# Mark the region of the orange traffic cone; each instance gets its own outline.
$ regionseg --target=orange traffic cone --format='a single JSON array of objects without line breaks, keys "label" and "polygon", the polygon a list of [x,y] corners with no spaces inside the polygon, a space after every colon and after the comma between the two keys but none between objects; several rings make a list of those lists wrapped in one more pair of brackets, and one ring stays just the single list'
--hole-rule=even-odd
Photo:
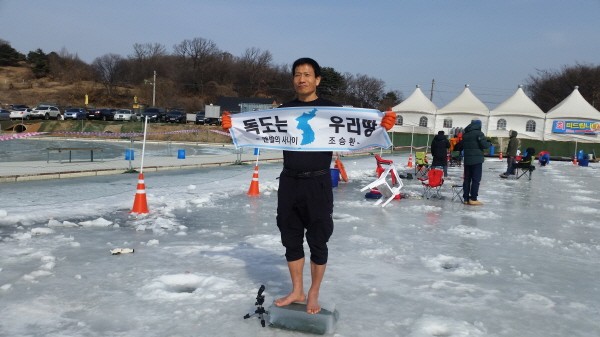
[{"label": "orange traffic cone", "polygon": [[254,171],[252,178],[251,184],[247,194],[250,196],[258,196],[259,194],[259,190],[258,171],[259,173],[258,165],[256,165]]},{"label": "orange traffic cone", "polygon": [[502,161],[503,159],[503,154],[500,150],[499,156],[499,160]]},{"label": "orange traffic cone", "polygon": [[575,156],[573,159],[573,165],[578,165],[577,157]]},{"label": "orange traffic cone", "polygon": [[143,173],[139,173],[138,180],[137,189],[132,210],[131,209],[130,213],[146,214],[149,213],[146,196],[144,177]]},{"label": "orange traffic cone", "polygon": [[410,168],[414,167],[413,166],[412,153],[410,153],[409,156],[407,167]]}]

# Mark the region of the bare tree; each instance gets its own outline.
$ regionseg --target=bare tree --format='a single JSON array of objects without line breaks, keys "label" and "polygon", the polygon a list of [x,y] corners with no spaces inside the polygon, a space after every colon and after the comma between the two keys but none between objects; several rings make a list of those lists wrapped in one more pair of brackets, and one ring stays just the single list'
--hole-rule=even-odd
[{"label": "bare tree", "polygon": [[235,57],[231,54],[227,52],[220,52],[215,58],[212,68],[214,80],[222,85],[231,85],[234,81],[234,73]]},{"label": "bare tree", "polygon": [[210,69],[212,64],[221,52],[213,41],[202,38],[195,38],[191,40],[185,40],[174,46],[174,52],[182,61],[183,69],[182,67],[179,76],[184,83],[187,83],[186,87],[191,89],[204,95],[204,86],[207,81],[211,80],[212,74],[207,73]]},{"label": "bare tree", "polygon": [[346,73],[344,77],[348,86],[347,93],[350,97],[350,100],[354,101],[353,105],[365,108],[378,108],[380,102],[383,97],[385,84],[382,80],[360,74],[354,75]]},{"label": "bare tree", "polygon": [[124,59],[120,55],[114,54],[109,54],[104,55],[97,58],[93,61],[92,66],[96,73],[99,80],[105,87],[107,91],[107,94],[109,97],[113,95],[113,89],[115,85],[119,79],[119,73],[121,64]]},{"label": "bare tree", "polygon": [[73,83],[74,82],[85,80],[92,80],[94,76],[92,67],[81,60],[77,54],[73,54],[63,47],[58,53],[49,55],[49,61],[50,75],[55,78],[64,81]]},{"label": "bare tree", "polygon": [[145,43],[141,44],[136,42],[133,46],[134,52],[130,57],[131,58],[138,61],[151,60],[163,56],[167,55],[166,49],[163,44],[155,43]]},{"label": "bare tree", "polygon": [[537,76],[530,76],[526,88],[532,99],[542,110],[546,112],[553,108],[572,92],[575,86],[579,86],[579,90],[582,96],[596,108],[600,106],[600,70],[600,66],[587,65],[583,64],[577,64],[574,66],[564,66],[561,71],[545,70],[537,70]]},{"label": "bare tree", "polygon": [[162,74],[166,74],[167,65],[165,63],[165,58],[168,54],[164,45],[157,43],[145,43],[141,44],[137,43],[133,45],[134,53],[128,57],[130,61],[129,68],[129,78],[132,82],[137,83],[143,82],[147,78],[153,74],[153,70]]},{"label": "bare tree", "polygon": [[253,47],[245,50],[244,54],[241,58],[241,62],[251,66],[257,69],[263,69],[269,67],[272,61],[272,54],[268,51],[261,51],[259,48]]},{"label": "bare tree", "polygon": [[174,51],[175,55],[179,56],[186,60],[191,62],[192,68],[195,70],[201,67],[202,63],[205,63],[220,53],[220,52],[216,45],[213,41],[200,38],[195,38],[191,40],[185,40],[174,46]]},{"label": "bare tree", "polygon": [[272,54],[268,51],[262,51],[258,48],[253,47],[245,50],[244,54],[239,59],[238,92],[243,93],[244,96],[254,96],[263,90],[268,81],[268,70],[270,69],[272,60]]}]

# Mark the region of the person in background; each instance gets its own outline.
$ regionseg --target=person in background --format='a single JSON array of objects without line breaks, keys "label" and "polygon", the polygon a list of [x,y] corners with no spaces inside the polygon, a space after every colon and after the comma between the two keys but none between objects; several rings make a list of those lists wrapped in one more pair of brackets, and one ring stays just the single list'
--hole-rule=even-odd
[{"label": "person in background", "polygon": [[542,166],[546,166],[550,161],[550,153],[547,151],[541,151],[538,155],[538,160],[540,165]]},{"label": "person in background", "polygon": [[434,167],[441,167],[444,172],[444,177],[447,177],[448,155],[448,150],[450,147],[450,143],[445,135],[444,131],[439,131],[437,135],[433,139],[431,143],[431,151],[433,158],[431,166]]},{"label": "person in background", "polygon": [[472,120],[470,124],[465,128],[461,145],[464,157],[464,170],[463,193],[464,203],[470,205],[482,205],[483,203],[478,200],[478,194],[480,183],[482,176],[482,165],[484,161],[484,150],[489,149],[491,144],[486,138],[484,134],[481,130],[481,121],[477,120]]},{"label": "person in background", "polygon": [[519,143],[517,137],[518,133],[514,130],[509,130],[509,140],[506,153],[507,163],[507,167],[505,172],[499,175],[500,177],[505,178],[509,175],[512,167],[516,161],[517,151],[518,151]]},{"label": "person in background", "polygon": [[529,168],[532,164],[534,157],[535,149],[529,146],[526,150],[524,155],[520,160],[513,163],[509,170],[509,173],[505,175],[501,175],[502,178],[506,178],[510,175],[514,175],[517,168],[525,168],[523,169]]},{"label": "person in background", "polygon": [[[333,195],[329,168],[332,160],[332,152],[287,151],[283,152],[283,169],[279,178],[277,217],[277,225],[280,231],[282,243],[286,250],[285,254],[292,283],[292,291],[287,295],[275,300],[275,306],[285,306],[295,302],[306,302],[306,309],[308,314],[317,314],[321,309],[318,298],[328,259],[328,250],[327,243],[333,232],[334,226],[332,217],[333,209]],[[317,88],[321,82],[321,69],[318,63],[310,58],[300,58],[292,64],[292,81],[297,98],[279,107],[341,106],[336,103],[318,96]],[[311,284],[307,295],[304,291],[303,274],[305,259],[303,245],[305,235],[311,253],[310,261]],[[396,114],[390,111],[386,113],[379,124],[387,130],[391,129],[396,121]],[[230,114],[223,114],[222,127],[226,130],[232,127]]]}]

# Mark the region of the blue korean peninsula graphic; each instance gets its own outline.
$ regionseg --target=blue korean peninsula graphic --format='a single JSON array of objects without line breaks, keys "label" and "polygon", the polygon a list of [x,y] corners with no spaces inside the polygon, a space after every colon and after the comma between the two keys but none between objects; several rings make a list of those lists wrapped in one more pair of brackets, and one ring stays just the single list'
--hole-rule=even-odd
[{"label": "blue korean peninsula graphic", "polygon": [[315,117],[317,111],[316,107],[310,111],[302,113],[303,114],[295,119],[299,122],[297,128],[302,131],[302,139],[300,145],[304,145],[311,144],[315,139],[315,135],[313,130],[309,124],[309,121]]}]

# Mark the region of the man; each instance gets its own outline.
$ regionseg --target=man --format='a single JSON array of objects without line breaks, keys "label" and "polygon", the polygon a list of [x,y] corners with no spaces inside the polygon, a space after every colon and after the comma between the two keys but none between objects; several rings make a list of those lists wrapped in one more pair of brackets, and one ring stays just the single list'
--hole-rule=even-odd
[{"label": "man", "polygon": [[[283,151],[283,168],[279,180],[277,216],[277,225],[280,231],[282,243],[286,250],[285,254],[292,283],[292,291],[287,295],[275,300],[275,306],[285,306],[295,302],[306,302],[307,314],[317,314],[321,309],[318,299],[320,288],[324,275],[328,258],[328,250],[327,243],[333,231],[333,197],[330,173],[332,152]],[[317,96],[317,88],[321,81],[321,69],[318,63],[310,58],[300,58],[294,62],[292,67],[293,83],[297,98],[280,106],[287,107],[339,106],[341,105]],[[303,272],[305,261],[303,242],[305,236],[311,252],[310,261],[311,285],[306,295],[304,291]],[[393,126],[396,120],[395,112],[387,112],[380,123],[387,131]],[[223,129],[231,128],[231,117],[226,114],[223,118]]]},{"label": "man", "polygon": [[472,120],[470,124],[465,128],[463,136],[462,145],[464,160],[464,171],[463,194],[464,203],[470,205],[482,205],[483,203],[478,200],[478,195],[479,187],[482,175],[482,165],[484,161],[484,150],[489,148],[491,144],[486,138],[481,129],[481,121],[477,120]]},{"label": "man", "polygon": [[525,169],[529,168],[532,164],[534,157],[534,155],[535,149],[531,147],[528,147],[525,152],[524,156],[522,157],[520,161],[513,161],[512,165],[507,171],[508,173],[504,175],[499,175],[503,178],[507,178],[510,175],[514,175],[517,168]]},{"label": "man", "polygon": [[507,157],[507,167],[506,171],[499,176],[506,179],[509,175],[515,173],[511,173],[512,166],[516,163],[516,157],[519,144],[517,137],[517,131],[513,130],[509,130],[509,140],[506,153]]},{"label": "man", "polygon": [[444,131],[439,131],[437,135],[433,139],[431,143],[431,153],[433,157],[432,167],[442,167],[444,173],[444,177],[447,177],[447,160],[448,150],[450,147],[450,143],[445,135]]}]

